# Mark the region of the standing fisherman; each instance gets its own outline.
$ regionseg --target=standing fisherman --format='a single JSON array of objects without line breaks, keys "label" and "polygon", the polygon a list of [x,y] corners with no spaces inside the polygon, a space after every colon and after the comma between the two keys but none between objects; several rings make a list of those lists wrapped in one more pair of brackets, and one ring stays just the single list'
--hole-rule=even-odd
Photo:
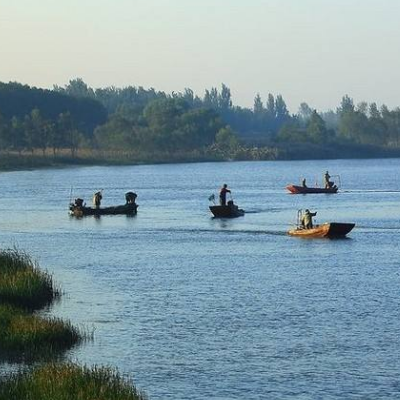
[{"label": "standing fisherman", "polygon": [[222,188],[221,187],[219,196],[220,200],[220,205],[225,206],[226,204],[226,195],[227,193],[231,193],[231,191],[227,188],[227,184],[224,184]]},{"label": "standing fisherman", "polygon": [[330,176],[328,171],[327,170],[324,176],[325,186],[326,189],[330,189],[334,184],[335,183],[330,181],[331,176]]},{"label": "standing fisherman", "polygon": [[97,210],[98,209],[99,209],[101,204],[102,196],[102,194],[100,190],[93,195],[93,204]]},{"label": "standing fisherman", "polygon": [[306,209],[301,218],[301,224],[304,229],[309,229],[313,228],[313,226],[312,217],[316,216],[317,212],[313,213]]}]

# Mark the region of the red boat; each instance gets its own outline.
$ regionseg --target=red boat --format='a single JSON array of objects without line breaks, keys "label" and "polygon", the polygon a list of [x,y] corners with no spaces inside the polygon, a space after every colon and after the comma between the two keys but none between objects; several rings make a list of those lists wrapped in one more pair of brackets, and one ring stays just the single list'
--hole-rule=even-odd
[{"label": "red boat", "polygon": [[312,193],[310,194],[317,193],[326,193],[330,194],[333,193],[337,193],[338,189],[336,185],[329,188],[312,187],[308,187],[293,185],[289,185],[285,188],[288,190],[293,194],[303,194]]}]

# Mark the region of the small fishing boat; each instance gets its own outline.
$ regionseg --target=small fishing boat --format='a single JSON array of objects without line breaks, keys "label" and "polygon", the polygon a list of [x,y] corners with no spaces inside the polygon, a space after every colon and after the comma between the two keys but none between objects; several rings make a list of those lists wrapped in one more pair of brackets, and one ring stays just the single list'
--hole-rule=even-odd
[{"label": "small fishing boat", "polygon": [[243,216],[246,212],[242,209],[241,209],[231,201],[230,202],[229,200],[227,205],[215,205],[209,206],[209,208],[213,215],[218,218],[233,218]]},{"label": "small fishing boat", "polygon": [[127,204],[123,205],[106,207],[98,208],[82,206],[78,206],[71,203],[69,208],[70,214],[76,217],[88,216],[95,215],[93,216],[108,215],[136,215],[138,206],[136,203],[132,204]]},{"label": "small fishing boat", "polygon": [[318,225],[312,228],[308,229],[299,226],[294,229],[288,231],[288,234],[292,236],[306,237],[315,238],[330,237],[328,238],[343,237],[345,236],[354,228],[355,224],[353,223],[346,223],[328,222],[321,225]]},{"label": "small fishing boat", "polygon": [[[92,207],[86,206],[86,204],[82,198],[76,198],[74,203],[70,202],[69,209],[70,215],[77,217],[88,216],[92,215],[96,216],[105,215],[133,215],[137,214],[137,210],[138,206],[135,201],[137,197],[136,193],[132,192],[127,192],[125,195],[126,203],[123,205],[104,207],[100,207],[100,202],[95,202],[96,206]],[[94,194],[96,196],[100,194],[100,200],[101,198],[101,191]]]},{"label": "small fishing boat", "polygon": [[289,185],[285,188],[288,190],[293,194],[297,194],[320,193],[327,193],[329,194],[338,192],[338,188],[336,185],[329,188],[313,187],[307,187],[295,185]]},{"label": "small fishing boat", "polygon": [[[298,185],[290,184],[285,188],[293,194],[314,194],[321,193],[332,194],[337,193],[339,188],[341,185],[341,180],[340,175],[336,175],[332,176],[329,175],[328,170],[323,179],[323,183],[321,187],[318,187],[318,183],[313,187],[307,186],[305,177],[302,180],[302,184]],[[334,178],[338,183],[338,185],[335,184],[335,182],[331,181],[330,178]]]}]

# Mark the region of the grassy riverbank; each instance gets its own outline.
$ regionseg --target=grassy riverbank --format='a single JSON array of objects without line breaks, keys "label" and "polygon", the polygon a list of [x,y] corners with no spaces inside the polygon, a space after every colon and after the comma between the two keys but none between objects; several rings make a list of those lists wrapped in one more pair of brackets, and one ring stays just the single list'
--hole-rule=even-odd
[{"label": "grassy riverbank", "polygon": [[81,341],[85,337],[69,322],[54,318],[44,318],[33,312],[51,304],[59,296],[59,292],[55,287],[51,275],[40,270],[27,254],[15,250],[0,251],[0,354],[3,359],[24,360],[48,359],[61,353]]},{"label": "grassy riverbank", "polygon": [[51,275],[40,270],[26,253],[15,250],[0,251],[0,301],[14,305],[25,309],[34,310],[40,309],[54,301],[59,295],[59,291],[55,287]]},{"label": "grassy riverbank", "polygon": [[49,149],[44,153],[40,151],[19,153],[0,153],[0,171],[6,171],[68,166],[88,165],[128,165],[174,163],[232,161],[308,160],[315,159],[377,158],[400,157],[400,149],[366,145],[335,144],[325,145],[320,145],[304,143],[285,144],[279,143],[262,146],[240,146],[234,149],[226,150],[215,148],[200,149],[189,151],[155,151],[151,152],[137,151],[110,150],[106,151],[91,149],[78,149],[73,157],[68,150],[63,150],[54,155]]},{"label": "grassy riverbank", "polygon": [[36,360],[50,359],[58,355],[81,341],[83,337],[77,328],[76,328],[68,321],[64,321],[57,318],[44,318],[34,314],[29,313],[13,306],[0,304],[0,352],[6,359],[17,360],[19,359],[31,361]]},{"label": "grassy riverbank", "polygon": [[[59,291],[55,288],[51,275],[40,270],[27,254],[16,250],[0,251],[0,362],[30,363],[56,360],[67,350],[88,337],[82,333],[68,321],[57,318],[45,318],[34,312],[52,303],[59,295]],[[20,373],[3,376],[0,380],[0,400],[65,400],[69,399],[90,400],[143,400],[147,398],[139,392],[132,383],[124,379],[114,370],[107,368],[88,368],[69,363],[59,364],[52,363],[40,366]]]},{"label": "grassy riverbank", "polygon": [[78,366],[74,364],[53,364],[40,367],[31,372],[14,375],[3,380],[0,384],[0,400],[30,400],[34,399],[47,400],[64,400],[68,399],[85,400],[143,400],[147,398],[139,392],[132,383],[123,378],[115,371],[108,368],[90,368]]}]

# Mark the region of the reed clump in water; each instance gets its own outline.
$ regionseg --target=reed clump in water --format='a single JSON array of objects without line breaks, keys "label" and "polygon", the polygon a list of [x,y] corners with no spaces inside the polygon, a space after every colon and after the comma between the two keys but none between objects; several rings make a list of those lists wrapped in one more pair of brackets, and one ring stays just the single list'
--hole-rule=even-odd
[{"label": "reed clump in water", "polygon": [[61,352],[70,348],[74,345],[81,341],[85,337],[68,321],[64,321],[57,318],[44,318],[7,304],[0,304],[0,353],[7,359],[19,359],[23,360],[48,359],[57,355]]},{"label": "reed clump in water", "polygon": [[92,367],[91,368],[79,366],[71,363],[65,364],[50,364],[37,368],[30,372],[21,373],[4,379],[0,384],[0,400],[9,400],[13,399],[24,400],[38,399],[43,400],[63,400],[68,399],[91,400],[145,400],[147,397],[139,392],[132,383],[122,378],[117,371],[107,368]]},{"label": "reed clump in water", "polygon": [[16,306],[31,310],[36,310],[52,303],[53,300],[59,296],[59,292],[55,287],[51,276],[46,272],[41,271],[28,255],[17,250],[8,250],[0,251],[0,302],[4,302],[12,304]]}]

